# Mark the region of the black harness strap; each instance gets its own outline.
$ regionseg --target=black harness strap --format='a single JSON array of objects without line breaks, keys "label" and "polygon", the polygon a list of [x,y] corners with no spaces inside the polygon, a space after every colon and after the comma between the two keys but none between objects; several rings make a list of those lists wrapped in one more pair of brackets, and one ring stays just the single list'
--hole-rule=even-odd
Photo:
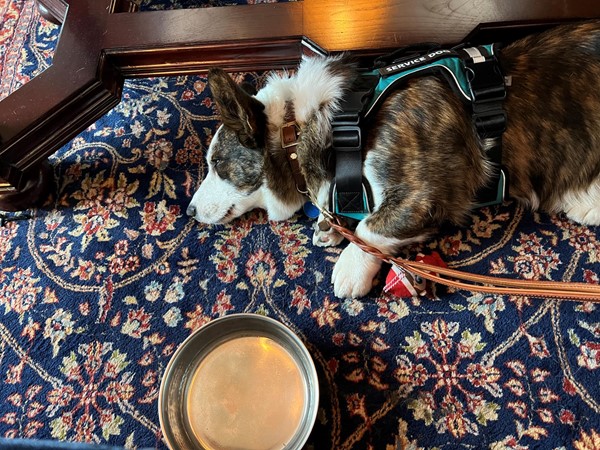
[{"label": "black harness strap", "polygon": [[507,192],[507,182],[505,172],[502,167],[502,135],[506,128],[506,114],[503,108],[503,103],[506,97],[505,81],[496,56],[483,47],[474,47],[457,51],[464,54],[465,65],[470,74],[470,84],[472,100],[472,120],[486,154],[492,163],[492,176],[487,186],[480,189],[476,199],[478,207],[501,203]]},{"label": "black harness strap", "polygon": [[339,112],[335,114],[332,123],[332,148],[336,156],[335,179],[332,186],[335,191],[331,194],[336,198],[337,212],[349,214],[355,213],[364,214],[369,212],[369,204],[367,192],[362,174],[363,157],[362,150],[363,146],[361,128],[362,113],[371,97],[378,78],[374,76],[363,76],[358,79],[358,83],[344,96]]}]

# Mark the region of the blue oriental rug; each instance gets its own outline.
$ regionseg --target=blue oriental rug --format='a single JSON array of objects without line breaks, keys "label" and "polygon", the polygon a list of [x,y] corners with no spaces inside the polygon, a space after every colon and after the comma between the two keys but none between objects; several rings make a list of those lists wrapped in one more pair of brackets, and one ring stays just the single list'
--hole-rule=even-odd
[{"label": "blue oriental rug", "polygon": [[[165,448],[159,425],[157,407],[161,377],[176,348],[192,332],[213,319],[232,313],[254,312],[278,319],[299,335],[312,354],[320,377],[321,397],[317,422],[306,448],[315,450],[478,449],[600,449],[600,311],[594,304],[439,290],[439,300],[395,298],[382,292],[381,281],[369,296],[357,300],[335,298],[330,281],[332,268],[342,248],[317,248],[311,244],[312,222],[300,214],[285,222],[270,222],[261,211],[252,212],[226,226],[203,226],[185,216],[186,205],[205,174],[204,154],[219,122],[203,75],[127,81],[121,104],[51,157],[57,187],[50,200],[27,220],[7,222],[0,230],[0,437],[77,441],[119,446]],[[463,228],[447,228],[423,245],[405,250],[405,257],[437,251],[452,268],[516,278],[600,282],[600,228],[580,226],[559,215],[533,214],[509,202],[502,206],[477,210]],[[5,96],[49,65],[59,29],[37,18],[33,0],[5,0],[0,3],[0,95]],[[234,77],[261,85],[265,74],[245,73]]]}]

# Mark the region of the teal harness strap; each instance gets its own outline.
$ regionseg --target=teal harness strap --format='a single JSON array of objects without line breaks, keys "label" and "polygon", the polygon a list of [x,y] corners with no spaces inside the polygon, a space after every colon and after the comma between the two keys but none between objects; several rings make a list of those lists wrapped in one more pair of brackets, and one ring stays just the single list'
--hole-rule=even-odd
[{"label": "teal harness strap", "polygon": [[375,88],[373,97],[366,110],[365,117],[369,115],[399,83],[415,76],[425,75],[429,73],[440,72],[446,75],[447,79],[452,80],[451,87],[466,101],[471,101],[470,87],[464,62],[457,52],[450,50],[438,50],[427,55],[402,63],[395,64],[381,69],[376,69],[364,75],[380,75],[379,82]]}]

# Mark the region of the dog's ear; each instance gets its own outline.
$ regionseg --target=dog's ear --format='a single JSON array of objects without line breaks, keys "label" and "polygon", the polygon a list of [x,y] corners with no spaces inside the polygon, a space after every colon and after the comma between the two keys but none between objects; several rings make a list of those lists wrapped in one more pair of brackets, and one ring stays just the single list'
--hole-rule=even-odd
[{"label": "dog's ear", "polygon": [[258,148],[264,146],[264,139],[266,128],[266,117],[264,113],[264,105],[234,82],[234,81],[227,73],[220,69],[211,69],[208,74],[208,83],[212,93],[213,99],[218,106],[223,124],[236,132],[241,143],[248,148]]},{"label": "dog's ear", "polygon": [[253,96],[257,94],[257,90],[255,86],[252,84],[246,81],[245,81],[240,84],[241,89],[251,96]]}]

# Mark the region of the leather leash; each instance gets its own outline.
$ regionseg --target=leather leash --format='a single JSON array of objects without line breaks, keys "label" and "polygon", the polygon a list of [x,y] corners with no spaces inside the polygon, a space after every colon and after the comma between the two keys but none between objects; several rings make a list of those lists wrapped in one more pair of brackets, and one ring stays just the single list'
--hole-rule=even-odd
[{"label": "leather leash", "polygon": [[433,282],[458,289],[481,293],[504,295],[526,296],[560,300],[585,301],[596,303],[600,303],[600,285],[575,282],[561,282],[511,279],[474,274],[453,269],[436,266],[421,262],[407,260],[402,258],[390,256],[367,244],[359,238],[351,231],[341,225],[337,217],[332,216],[327,219],[334,229],[351,242],[355,244],[364,251],[386,262],[397,265],[404,270]]}]

